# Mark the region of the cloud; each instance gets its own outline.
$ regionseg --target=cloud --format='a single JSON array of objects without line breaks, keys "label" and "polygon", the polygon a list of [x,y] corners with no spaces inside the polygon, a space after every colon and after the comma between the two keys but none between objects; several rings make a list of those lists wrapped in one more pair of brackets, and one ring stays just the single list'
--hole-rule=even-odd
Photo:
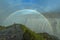
[{"label": "cloud", "polygon": [[[60,10],[60,0],[37,0],[37,1],[36,0],[32,0],[32,4],[30,4],[28,3],[29,1],[27,1],[27,2],[23,0],[0,0],[0,15],[1,16],[0,19],[1,19],[1,21],[4,20],[4,18],[11,14],[13,11],[20,10],[20,9],[24,9],[25,7],[29,7],[30,8],[31,7],[31,9],[37,9],[37,10],[41,10],[42,9],[43,13],[45,11],[45,12],[54,11],[54,10]],[[26,2],[27,4],[23,3]],[[24,4],[23,6],[22,4]],[[36,4],[36,6],[34,6]],[[39,4],[37,5],[37,4]],[[33,7],[32,6],[33,5]],[[38,6],[39,5],[39,7]],[[39,7],[41,7],[39,8]],[[40,8],[42,8],[40,9]],[[24,1],[24,2],[23,2]],[[21,4],[21,5],[20,5]],[[37,6],[37,7],[36,6]],[[0,22],[1,23],[1,22]]]}]

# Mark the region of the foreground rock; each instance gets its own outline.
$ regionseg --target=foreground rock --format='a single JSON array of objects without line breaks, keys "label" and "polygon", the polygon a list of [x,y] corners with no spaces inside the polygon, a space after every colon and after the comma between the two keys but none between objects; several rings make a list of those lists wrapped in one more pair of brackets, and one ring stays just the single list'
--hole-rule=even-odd
[{"label": "foreground rock", "polygon": [[[26,27],[25,25],[22,25],[22,24],[14,24],[7,27],[3,27],[3,28],[1,27],[2,29],[0,30],[0,40],[59,40],[57,37],[48,34],[48,33],[36,33],[27,28]],[[4,28],[4,29],[3,28]]]},{"label": "foreground rock", "polygon": [[8,26],[10,27],[4,30],[1,30],[0,33],[0,40],[22,40],[23,36],[24,31],[23,33],[22,29],[20,29],[20,26],[16,24],[10,26]]}]

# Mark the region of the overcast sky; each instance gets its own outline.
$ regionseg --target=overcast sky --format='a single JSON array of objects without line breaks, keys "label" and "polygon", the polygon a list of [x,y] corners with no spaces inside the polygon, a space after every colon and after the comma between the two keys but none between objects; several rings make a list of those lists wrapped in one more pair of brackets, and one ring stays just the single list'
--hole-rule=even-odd
[{"label": "overcast sky", "polygon": [[56,10],[59,11],[60,9],[60,0],[0,0],[0,22],[1,24],[3,20],[4,22],[4,19],[10,15],[12,13],[18,10],[25,9],[32,9],[42,12],[47,12]]}]

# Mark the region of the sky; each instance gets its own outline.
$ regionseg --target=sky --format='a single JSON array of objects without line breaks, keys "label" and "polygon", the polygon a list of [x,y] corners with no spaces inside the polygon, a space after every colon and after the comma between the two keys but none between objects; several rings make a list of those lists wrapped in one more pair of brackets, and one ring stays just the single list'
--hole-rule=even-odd
[{"label": "sky", "polygon": [[4,19],[8,17],[9,15],[18,10],[25,9],[31,9],[36,10],[42,12],[57,11],[59,11],[60,9],[60,0],[0,0],[0,17],[1,15],[0,19],[0,23],[3,23],[1,22],[5,20]]},{"label": "sky", "polygon": [[19,5],[19,6],[22,5],[21,7],[25,5],[26,6],[31,5],[29,6],[35,5],[36,5],[36,4],[40,7],[45,11],[55,10],[55,9],[60,7],[60,0],[0,0],[0,6],[1,4],[0,8],[4,10],[5,9],[7,8],[5,7],[10,8],[8,7],[13,7]]}]

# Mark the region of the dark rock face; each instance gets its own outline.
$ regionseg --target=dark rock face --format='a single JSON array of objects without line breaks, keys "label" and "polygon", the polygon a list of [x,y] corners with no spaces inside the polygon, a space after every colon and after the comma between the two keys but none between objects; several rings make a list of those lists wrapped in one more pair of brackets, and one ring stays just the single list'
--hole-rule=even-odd
[{"label": "dark rock face", "polygon": [[5,30],[1,31],[0,36],[0,40],[22,40],[23,36],[23,33],[25,33],[21,30],[19,25],[12,25],[12,27]]},{"label": "dark rock face", "polygon": [[31,40],[31,36],[32,37],[30,33],[27,31],[23,34],[23,39],[21,40]]}]

